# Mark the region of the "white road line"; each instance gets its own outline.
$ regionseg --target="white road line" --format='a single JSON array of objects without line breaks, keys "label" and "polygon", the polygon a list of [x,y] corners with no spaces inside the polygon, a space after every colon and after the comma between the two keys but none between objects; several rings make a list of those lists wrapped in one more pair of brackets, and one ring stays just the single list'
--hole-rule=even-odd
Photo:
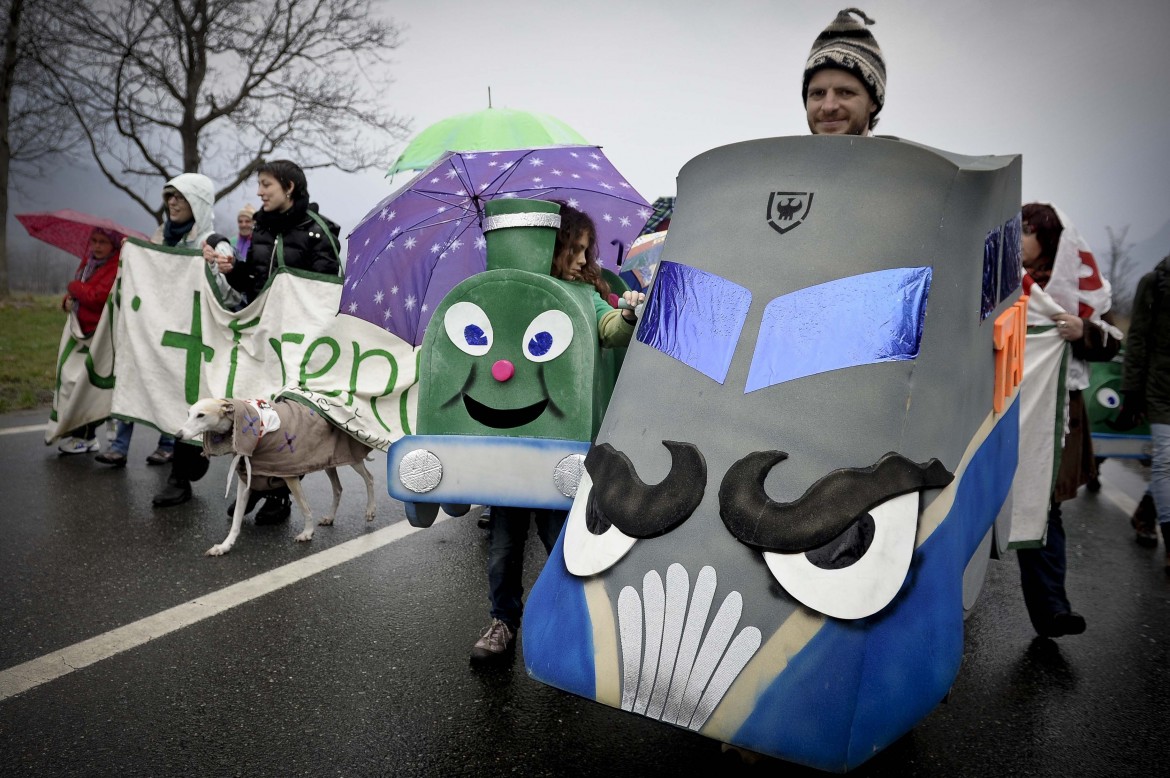
[{"label": "white road line", "polygon": [[35,432],[44,433],[48,427],[45,423],[41,424],[7,428],[0,429],[0,436],[18,434],[30,433]]},{"label": "white road line", "polygon": [[1132,516],[1137,507],[1138,501],[1118,490],[1105,480],[1101,480],[1101,489],[1099,494],[1107,499],[1122,511],[1127,516]]},{"label": "white road line", "polygon": [[[0,701],[183,628],[402,539],[418,531],[405,520],[393,525],[251,578],[175,607],[0,672]],[[441,511],[435,524],[447,518]],[[245,548],[232,553],[248,553]]]}]

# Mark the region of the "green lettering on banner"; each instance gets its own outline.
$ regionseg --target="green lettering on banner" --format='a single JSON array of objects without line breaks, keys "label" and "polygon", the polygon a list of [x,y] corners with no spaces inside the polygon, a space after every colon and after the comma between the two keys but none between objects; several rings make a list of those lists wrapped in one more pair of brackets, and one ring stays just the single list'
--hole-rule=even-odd
[{"label": "green lettering on banner", "polygon": [[96,388],[108,390],[114,388],[115,384],[115,377],[112,371],[112,365],[110,374],[106,376],[101,375],[96,371],[91,350],[87,346],[78,352],[85,354],[85,365],[89,382]]},{"label": "green lettering on banner", "polygon": [[[340,358],[340,347],[335,339],[328,337],[320,337],[308,347],[301,362],[299,386],[307,388],[309,379],[318,378],[328,373]],[[331,355],[324,367],[312,373],[307,372],[309,363],[314,352],[320,346],[326,346],[331,349]],[[318,390],[317,393],[329,397],[336,397],[340,395],[342,390]]]},{"label": "green lettering on banner", "polygon": [[234,383],[238,362],[238,347],[242,337],[243,331],[256,325],[262,320],[258,317],[246,323],[236,319],[229,322],[229,327],[232,331],[232,347],[230,357],[230,364],[225,397],[234,397]]},{"label": "green lettering on banner", "polygon": [[373,349],[363,352],[359,343],[353,340],[352,344],[354,355],[351,371],[350,380],[349,397],[346,403],[347,406],[352,405],[357,391],[358,374],[361,363],[368,358],[376,356],[384,357],[390,365],[390,375],[385,390],[381,393],[372,397],[377,398],[392,393],[397,380],[398,370],[397,362],[391,353],[383,349]]},{"label": "green lettering on banner", "polygon": [[399,413],[404,436],[412,434],[409,422],[408,405],[408,398],[410,386],[417,386],[420,372],[422,349],[418,349],[415,354],[415,381],[409,386],[404,388],[400,396]]},{"label": "green lettering on banner", "polygon": [[269,344],[276,355],[282,371],[281,386],[287,385],[287,372],[285,367],[282,346],[283,342],[300,343],[304,342],[304,335],[297,333],[284,333],[279,340],[273,338],[269,338]]},{"label": "green lettering on banner", "polygon": [[56,369],[56,377],[54,395],[55,395],[54,406],[50,414],[51,421],[57,421],[56,402],[60,395],[63,366],[78,343],[76,339],[70,336],[67,341],[65,346],[62,350]]},{"label": "green lettering on banner", "polygon": [[391,430],[381,417],[377,407],[379,399],[393,392],[397,380],[398,372],[397,362],[391,353],[382,349],[372,349],[363,353],[360,344],[355,341],[353,345],[354,358],[351,370],[349,396],[346,405],[352,405],[357,389],[357,382],[360,364],[366,359],[375,356],[383,357],[388,361],[390,368],[390,376],[384,390],[379,394],[371,396],[370,406],[374,416],[377,421],[388,434]]},{"label": "green lettering on banner", "polygon": [[191,333],[183,333],[165,330],[160,345],[187,350],[184,386],[187,405],[195,403],[199,398],[199,390],[201,369],[200,360],[210,363],[215,353],[213,348],[204,344],[202,338],[200,292],[195,290],[193,299]]}]

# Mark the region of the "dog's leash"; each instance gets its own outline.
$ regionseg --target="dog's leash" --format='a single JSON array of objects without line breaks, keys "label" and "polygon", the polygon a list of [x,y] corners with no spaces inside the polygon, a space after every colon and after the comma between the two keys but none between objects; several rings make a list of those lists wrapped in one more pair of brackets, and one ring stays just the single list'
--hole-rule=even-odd
[{"label": "dog's leash", "polygon": [[229,468],[227,482],[225,492],[225,498],[230,496],[232,484],[232,479],[237,473],[237,466],[240,460],[243,459],[247,477],[245,482],[248,489],[251,490],[251,485],[252,471],[249,457],[239,453],[236,453]]}]

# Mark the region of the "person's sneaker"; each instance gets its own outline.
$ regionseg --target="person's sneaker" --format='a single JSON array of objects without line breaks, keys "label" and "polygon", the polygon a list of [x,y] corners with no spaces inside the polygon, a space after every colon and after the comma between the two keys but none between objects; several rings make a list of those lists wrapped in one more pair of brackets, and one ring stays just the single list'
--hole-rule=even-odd
[{"label": "person's sneaker", "polygon": [[506,655],[515,648],[515,632],[502,621],[494,618],[491,624],[475,644],[471,652],[471,661],[490,661]]},{"label": "person's sneaker", "polygon": [[96,437],[88,441],[83,439],[75,437],[65,437],[59,444],[58,449],[61,454],[66,455],[83,454],[97,452],[101,449]]},{"label": "person's sneaker", "polygon": [[272,525],[281,523],[288,520],[291,512],[291,505],[288,493],[275,495],[270,494],[265,499],[264,505],[256,514],[254,521],[255,525]]},{"label": "person's sneaker", "polygon": [[187,502],[192,496],[190,482],[184,479],[178,479],[173,477],[168,478],[167,485],[164,489],[153,497],[152,504],[157,507],[172,507]]}]

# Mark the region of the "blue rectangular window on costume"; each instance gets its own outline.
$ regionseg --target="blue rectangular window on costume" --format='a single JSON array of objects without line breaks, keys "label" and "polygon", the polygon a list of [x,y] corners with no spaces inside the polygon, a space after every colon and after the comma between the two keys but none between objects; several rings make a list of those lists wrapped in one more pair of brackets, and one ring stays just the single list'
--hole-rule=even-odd
[{"label": "blue rectangular window on costume", "polygon": [[985,240],[983,260],[980,317],[980,321],[986,319],[996,308],[1001,298],[999,291],[999,272],[1001,263],[1000,254],[1001,228],[997,227],[987,233]]},{"label": "blue rectangular window on costume", "polygon": [[643,312],[637,334],[638,340],[687,365],[722,384],[725,379],[751,303],[751,293],[748,289],[716,275],[688,266],[663,260],[659,266],[651,295]]},{"label": "blue rectangular window on costume", "polygon": [[1003,225],[1003,246],[1001,254],[999,301],[1003,300],[1010,296],[1020,286],[1022,279],[1021,248],[1021,231],[1022,223],[1021,216],[1018,214]]},{"label": "blue rectangular window on costume", "polygon": [[919,352],[932,273],[929,266],[879,271],[840,279],[793,292],[773,300],[766,306],[746,386],[746,393],[788,381],[838,369],[874,363],[915,359]]}]

